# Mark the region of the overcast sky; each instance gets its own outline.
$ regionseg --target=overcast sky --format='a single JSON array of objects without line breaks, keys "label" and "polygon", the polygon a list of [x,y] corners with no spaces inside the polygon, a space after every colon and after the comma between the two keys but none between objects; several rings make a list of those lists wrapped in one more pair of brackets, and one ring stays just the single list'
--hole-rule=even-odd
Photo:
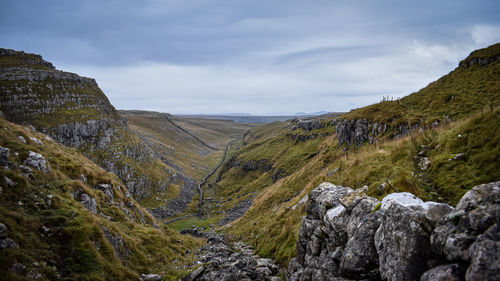
[{"label": "overcast sky", "polygon": [[177,114],[245,112],[255,114],[292,114],[296,112],[345,111],[380,101],[383,96],[400,97],[415,92],[455,68],[471,51],[500,41],[500,0],[401,1],[369,0],[364,1],[234,0],[221,1],[213,0],[148,0],[84,1],[50,0],[44,1],[2,0],[0,12],[0,47],[40,54],[59,69],[94,78],[117,109],[145,109]]}]

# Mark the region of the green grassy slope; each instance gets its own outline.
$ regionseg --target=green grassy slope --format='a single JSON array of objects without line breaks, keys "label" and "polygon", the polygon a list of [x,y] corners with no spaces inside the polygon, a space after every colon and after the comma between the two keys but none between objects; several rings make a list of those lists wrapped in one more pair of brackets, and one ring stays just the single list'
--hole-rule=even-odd
[{"label": "green grassy slope", "polygon": [[[499,57],[500,51],[497,44],[487,49],[474,52],[457,69],[425,88],[398,101],[386,101],[350,112],[339,118],[362,118],[374,122],[385,122],[394,128],[399,124],[418,123],[423,126],[438,120],[439,127],[427,126],[425,130],[413,131],[410,136],[392,140],[390,130],[375,144],[365,144],[358,148],[353,148],[346,153],[338,144],[334,125],[309,131],[299,129],[291,130],[292,123],[279,123],[269,124],[252,129],[245,137],[246,144],[233,154],[233,159],[223,168],[219,183],[214,181],[214,188],[221,204],[212,212],[216,215],[222,210],[228,210],[255,192],[254,203],[248,213],[226,230],[255,245],[259,254],[275,258],[285,266],[295,254],[295,244],[304,210],[302,206],[295,206],[299,201],[321,182],[326,181],[355,188],[368,187],[368,194],[380,198],[392,192],[409,191],[425,199],[454,204],[469,189],[475,185],[500,179],[500,141],[498,132],[500,128],[499,108],[500,94],[500,64],[498,59],[489,61],[487,65],[472,63],[478,55],[484,58]],[[266,169],[245,169],[244,164],[250,161],[268,163],[272,165]],[[272,177],[279,170],[283,171],[282,177]],[[226,202],[222,198],[235,198]],[[331,118],[323,121],[331,124]]]},{"label": "green grassy slope", "polygon": [[[123,117],[127,118],[130,128],[147,141],[149,146],[155,151],[159,158],[170,164],[176,170],[199,181],[216,165],[223,155],[223,150],[227,143],[236,138],[241,138],[246,130],[252,127],[250,124],[245,124],[222,120],[208,120],[197,118],[174,117],[168,114],[144,111],[119,111]],[[180,125],[182,129],[176,127]],[[194,138],[193,135],[199,139]]]},{"label": "green grassy slope", "polygon": [[[419,91],[395,101],[385,101],[349,112],[345,117],[351,119],[364,118],[374,122],[399,123],[405,120],[411,120],[412,122],[429,123],[433,121],[446,119],[457,120],[463,118],[480,109],[487,110],[500,104],[500,67],[499,62],[500,42],[487,48],[472,52],[469,57],[462,61],[456,69]],[[485,66],[474,63],[477,59],[486,57],[496,59]]]},{"label": "green grassy slope", "polygon": [[[19,247],[2,249],[0,255],[0,276],[6,280],[32,280],[36,275],[39,280],[137,280],[141,273],[157,273],[162,275],[168,280],[176,280],[185,273],[181,266],[192,258],[186,252],[199,246],[200,242],[190,237],[183,236],[164,227],[158,227],[156,221],[134,200],[127,196],[127,190],[115,175],[105,171],[82,155],[74,148],[67,148],[48,139],[43,135],[0,118],[0,146],[9,149],[9,168],[0,168],[0,220],[7,228],[6,235],[16,243]],[[33,176],[27,177],[22,175],[20,169],[30,150],[39,153],[48,161],[50,172],[45,173],[33,168]],[[81,202],[83,193],[96,200],[96,213],[91,213]],[[113,192],[113,200],[100,190],[95,188],[97,184],[111,184]],[[13,270],[14,264],[22,264],[25,268],[17,273]],[[34,136],[43,142],[42,147],[29,138]],[[22,136],[28,141],[25,145],[17,137]],[[7,178],[15,183],[15,186],[8,185]]]}]

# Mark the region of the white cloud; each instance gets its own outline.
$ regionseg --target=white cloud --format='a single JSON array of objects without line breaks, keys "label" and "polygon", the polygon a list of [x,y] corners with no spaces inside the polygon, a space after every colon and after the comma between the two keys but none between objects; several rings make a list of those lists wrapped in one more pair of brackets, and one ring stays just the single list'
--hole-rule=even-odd
[{"label": "white cloud", "polygon": [[[94,77],[116,107],[126,109],[147,109],[175,113],[206,113],[247,112],[255,114],[287,114],[302,111],[348,111],[353,106],[358,107],[379,101],[382,96],[400,97],[417,90],[451,70],[458,61],[458,57],[452,48],[446,46],[430,45],[422,43],[413,43],[393,50],[391,54],[364,56],[355,59],[338,61],[325,58],[312,65],[300,67],[300,60],[308,61],[309,57],[300,58],[298,63],[269,66],[273,58],[268,56],[259,57],[254,61],[239,60],[237,64],[215,64],[200,66],[183,66],[170,64],[146,63],[117,67],[75,66],[66,66],[62,68],[87,76]],[[449,60],[454,60],[453,64],[445,63]]]},{"label": "white cloud", "polygon": [[494,44],[495,43],[500,42],[500,26],[496,25],[475,25],[470,28],[470,32],[473,39],[476,45],[479,46],[485,47],[488,45]]}]

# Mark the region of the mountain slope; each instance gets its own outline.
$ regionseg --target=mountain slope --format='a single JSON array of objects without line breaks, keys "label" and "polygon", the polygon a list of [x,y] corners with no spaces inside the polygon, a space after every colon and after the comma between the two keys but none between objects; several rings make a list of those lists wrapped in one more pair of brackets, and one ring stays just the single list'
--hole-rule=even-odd
[{"label": "mountain slope", "polygon": [[389,193],[407,191],[424,199],[450,203],[454,205],[465,192],[475,185],[500,180],[500,163],[499,136],[500,122],[498,105],[500,101],[500,44],[485,49],[473,52],[457,69],[418,92],[396,101],[386,101],[350,112],[341,116],[325,116],[264,125],[250,130],[245,139],[245,143],[225,164],[220,175],[212,180],[215,192],[215,206],[212,212],[213,217],[221,219],[220,213],[229,212],[246,200],[251,199],[254,204],[239,220],[230,223],[228,231],[253,244],[260,255],[272,257],[286,266],[296,253],[295,249],[301,220],[304,215],[304,204],[310,191],[324,181],[355,188],[366,187],[367,194],[380,199]]},{"label": "mountain slope", "polygon": [[246,131],[254,125],[246,123],[237,123],[225,120],[209,120],[201,118],[192,118],[173,116],[169,114],[144,111],[119,111],[120,115],[126,118],[131,129],[137,133],[148,145],[162,161],[168,164],[178,172],[182,173],[199,181],[205,176],[214,165],[222,156],[224,148],[229,142],[237,138],[241,138]]},{"label": "mountain slope", "polygon": [[0,117],[0,127],[2,131],[0,138],[0,199],[0,274],[7,280],[84,280],[138,280],[140,274],[158,273],[169,279],[178,279],[184,272],[181,266],[191,258],[185,252],[199,246],[199,242],[189,237],[182,236],[164,227],[159,227],[154,218],[135,201],[121,182],[114,174],[105,171],[82,155],[74,148],[67,148],[55,142],[43,134],[9,122]]},{"label": "mountain slope", "polygon": [[165,184],[162,179],[166,177],[165,165],[161,163],[135,134],[129,130],[125,119],[121,118],[93,79],[82,77],[75,74],[57,70],[49,63],[45,61],[38,55],[5,49],[0,49],[0,109],[9,121],[24,124],[28,124],[49,135],[54,139],[62,144],[75,147],[109,171],[116,173],[125,183],[129,191],[137,198],[141,198],[161,187]]},{"label": "mountain slope", "polygon": [[177,216],[198,215],[200,209],[193,200],[199,197],[199,185],[203,180],[218,164],[224,156],[226,146],[235,139],[241,138],[245,131],[253,125],[249,124],[237,123],[225,120],[206,120],[202,118],[190,118],[174,116],[163,113],[144,111],[120,111],[121,115],[127,119],[131,129],[150,147],[156,157],[169,167],[169,178],[166,190],[160,190],[147,196],[140,200],[141,204],[149,209],[157,219],[170,219]]}]

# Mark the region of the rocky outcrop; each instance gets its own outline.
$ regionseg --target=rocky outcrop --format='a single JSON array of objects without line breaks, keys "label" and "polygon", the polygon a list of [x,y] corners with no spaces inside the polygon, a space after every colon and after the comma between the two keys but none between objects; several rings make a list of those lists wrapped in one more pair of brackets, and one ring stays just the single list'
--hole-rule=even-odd
[{"label": "rocky outcrop", "polygon": [[460,67],[464,67],[466,68],[471,67],[477,65],[481,67],[483,67],[500,60],[500,55],[495,55],[480,57],[476,57],[475,54],[476,50],[475,52],[471,53],[470,57],[464,60],[462,60],[459,64]]},{"label": "rocky outcrop", "polygon": [[218,222],[218,225],[221,226],[225,225],[243,216],[253,204],[253,195],[248,198],[240,201],[236,206],[227,211],[225,217]]},{"label": "rocky outcrop", "polygon": [[94,79],[83,77],[76,74],[57,70],[50,63],[43,60],[41,56],[7,49],[0,49],[0,108],[8,121],[24,124],[30,124],[56,141],[65,145],[78,148],[87,156],[107,170],[118,175],[135,198],[141,199],[157,188],[161,184],[145,171],[140,170],[142,166],[155,160],[153,153],[128,127],[126,119],[120,117]]},{"label": "rocky outcrop", "polygon": [[41,154],[34,152],[30,150],[27,158],[24,162],[24,164],[46,173],[51,171],[47,161]]},{"label": "rocky outcrop", "polygon": [[162,279],[160,275],[156,274],[142,274],[140,280],[145,281],[162,281]]},{"label": "rocky outcrop", "polygon": [[307,118],[305,119],[292,119],[291,124],[290,131],[286,133],[286,136],[292,139],[297,143],[317,138],[321,138],[332,134],[332,132],[328,130],[316,131],[323,128],[328,127],[333,125],[333,123],[326,120],[323,120],[319,118]]},{"label": "rocky outcrop", "polygon": [[207,244],[196,252],[199,261],[192,266],[199,266],[188,275],[181,279],[183,281],[202,281],[225,280],[248,280],[277,281],[282,280],[276,276],[279,272],[279,268],[272,259],[261,258],[255,254],[253,248],[249,245],[242,242],[231,243],[232,248],[227,244],[222,234],[215,234],[212,232],[207,233],[199,231],[197,228],[183,233],[188,233],[197,237],[202,237],[208,239]]},{"label": "rocky outcrop", "polygon": [[104,226],[101,228],[106,239],[111,245],[114,249],[115,253],[120,260],[125,263],[128,263],[128,256],[130,255],[130,251],[125,244],[124,241],[123,237],[119,234],[118,233],[114,233],[110,230]]},{"label": "rocky outcrop", "polygon": [[198,191],[198,186],[197,182],[193,179],[183,175],[184,174],[176,173],[175,176],[175,182],[183,182],[178,197],[168,201],[163,206],[159,206],[148,210],[155,218],[159,219],[168,218],[184,212],[188,206],[194,196]]},{"label": "rocky outcrop", "polygon": [[[371,123],[365,119],[355,119],[353,120],[345,119],[341,121],[335,120],[333,122],[336,128],[337,136],[340,145],[344,144],[347,146],[355,145],[357,148],[365,142],[374,143],[377,138],[384,135],[387,135],[395,139],[407,136],[413,131],[417,130],[421,127],[419,123],[415,123],[410,125],[402,123],[400,124],[391,124],[375,122]],[[433,128],[439,124],[432,124]]]},{"label": "rocky outcrop", "polygon": [[[339,145],[345,144],[347,146],[356,145],[357,148],[365,142],[373,143],[376,137],[380,136],[386,133],[390,128],[387,124],[383,123],[374,122],[373,124],[369,123],[366,119],[357,119],[353,120],[346,119],[339,121],[335,120],[336,126],[337,137],[339,141]],[[396,138],[406,136],[408,135],[410,131],[407,126],[401,125],[397,128],[397,133],[395,136]]]},{"label": "rocky outcrop", "polygon": [[291,131],[293,131],[300,128],[306,131],[310,131],[320,129],[326,127],[330,125],[328,122],[323,122],[322,120],[315,118],[310,118],[305,119],[294,119],[290,122],[292,123]]},{"label": "rocky outcrop", "polygon": [[455,209],[445,204],[433,202],[425,202],[409,193],[396,193],[386,196],[381,202],[366,195],[363,191],[324,183],[312,191],[306,206],[307,215],[304,217],[297,244],[297,256],[290,262],[287,275],[289,280],[388,280],[392,281],[405,280],[498,280],[500,265],[500,235],[497,227],[500,220],[500,181],[475,187],[465,195]]},{"label": "rocky outcrop", "polygon": [[19,247],[12,239],[8,237],[7,232],[8,229],[7,228],[3,223],[0,223],[0,250],[4,249],[13,248],[19,248]]},{"label": "rocky outcrop", "polygon": [[10,150],[8,148],[0,147],[0,167],[7,167],[9,163],[9,158]]}]

